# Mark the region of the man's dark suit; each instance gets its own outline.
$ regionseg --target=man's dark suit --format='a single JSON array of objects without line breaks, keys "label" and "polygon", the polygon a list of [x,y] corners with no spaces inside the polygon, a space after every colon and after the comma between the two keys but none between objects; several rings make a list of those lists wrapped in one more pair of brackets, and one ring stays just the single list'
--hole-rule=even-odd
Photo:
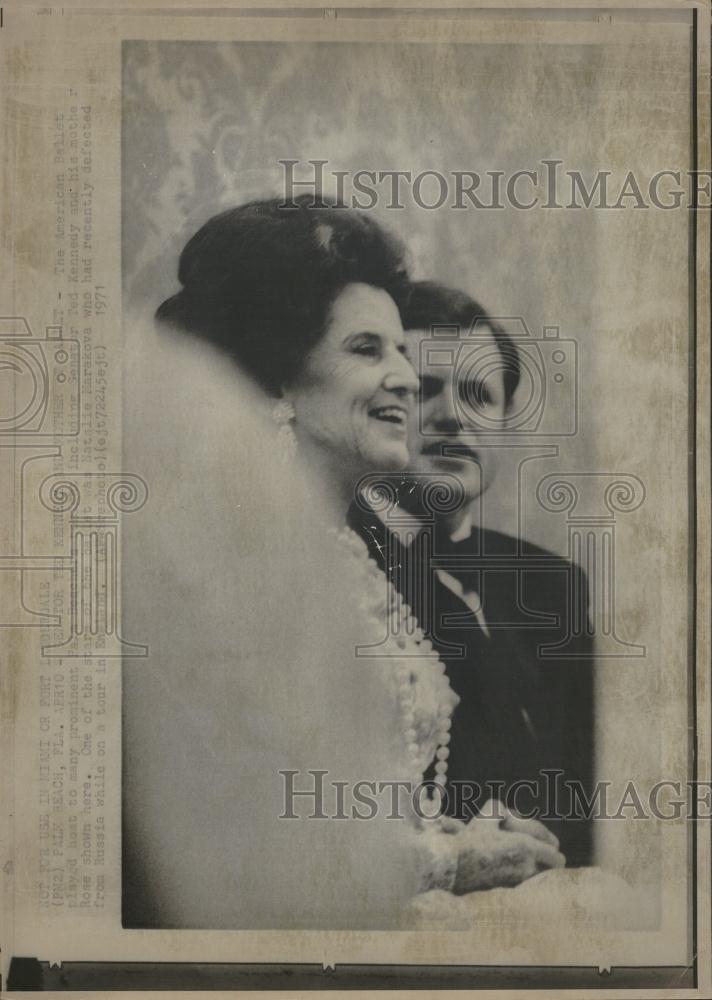
[{"label": "man's dark suit", "polygon": [[[536,546],[497,532],[475,529],[466,540],[454,543],[426,525],[408,546],[401,544],[402,532],[386,530],[381,520],[369,510],[353,503],[348,520],[410,606],[444,662],[450,682],[461,699],[453,717],[448,774],[448,812],[466,820],[476,811],[462,782],[482,788],[479,806],[492,794],[527,812],[535,803],[543,810],[545,785],[559,787],[558,807],[549,801],[550,811],[568,813],[572,799],[563,782],[578,781],[589,799],[593,777],[593,703],[592,638],[585,627],[586,587],[585,576],[579,567]],[[547,819],[543,811],[540,816],[558,837],[569,866],[592,863],[591,822]],[[444,571],[467,591],[478,593],[486,632],[469,606],[435,570]],[[540,646],[553,646],[565,639],[572,624],[582,633],[558,658],[543,657]],[[511,786],[521,781],[537,781],[541,792],[535,802],[530,789],[522,785],[514,801]],[[545,769],[564,775],[541,776]],[[499,781],[509,794],[496,790]]]}]

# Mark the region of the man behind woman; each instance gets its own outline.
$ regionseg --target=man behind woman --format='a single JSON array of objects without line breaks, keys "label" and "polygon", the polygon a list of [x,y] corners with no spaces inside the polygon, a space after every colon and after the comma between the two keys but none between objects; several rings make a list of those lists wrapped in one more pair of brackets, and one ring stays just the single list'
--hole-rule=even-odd
[{"label": "man behind woman", "polygon": [[[537,872],[565,864],[555,837],[536,821],[523,821],[505,810],[496,821],[456,822],[389,824],[384,815],[325,823],[301,814],[296,827],[273,811],[280,774],[322,768],[336,779],[401,779],[417,785],[431,768],[434,789],[446,785],[453,710],[459,701],[432,643],[345,520],[360,482],[373,471],[395,475],[409,462],[408,431],[419,380],[410,364],[401,319],[411,289],[401,244],[366,215],[336,206],[313,208],[306,198],[287,210],[276,199],[243,205],[213,218],[187,243],[179,263],[180,290],[158,309],[163,349],[178,354],[201,340],[209,343],[212,385],[233,377],[235,410],[244,414],[235,433],[236,479],[251,501],[235,511],[234,535],[227,531],[205,572],[220,578],[226,553],[252,535],[263,539],[262,562],[246,562],[240,550],[223,586],[234,598],[226,607],[223,588],[206,614],[240,621],[232,659],[228,650],[191,664],[194,628],[180,645],[155,641],[155,671],[125,671],[125,925],[206,927],[396,926],[414,893],[435,889],[464,893],[498,884],[515,885]],[[145,760],[158,746],[163,763],[182,737],[165,708],[160,725],[150,706],[168,688],[184,721],[196,701],[209,754],[196,731],[190,757],[181,756],[177,773],[180,791],[171,795],[158,762]],[[165,612],[151,590],[131,612],[150,630]],[[152,567],[172,564],[171,542],[151,535]],[[191,504],[167,501],[160,514],[177,525]],[[323,864],[330,870],[329,891],[320,891],[314,879]],[[280,566],[271,562],[275,535],[282,545]],[[136,544],[132,554],[139,571],[147,550]],[[216,546],[215,534],[202,527],[206,546]],[[245,481],[260,483],[262,505]],[[237,438],[252,433],[258,449]],[[193,548],[196,561],[206,559],[206,549]],[[200,852],[200,877],[195,878],[195,850]],[[154,475],[161,477],[161,460],[154,455]],[[240,581],[251,570],[253,587]],[[321,534],[315,560],[314,530]]]}]

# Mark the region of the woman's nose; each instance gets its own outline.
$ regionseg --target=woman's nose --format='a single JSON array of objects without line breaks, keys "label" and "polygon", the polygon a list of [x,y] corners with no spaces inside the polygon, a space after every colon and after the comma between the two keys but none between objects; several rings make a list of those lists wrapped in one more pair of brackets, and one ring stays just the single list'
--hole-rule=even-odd
[{"label": "woman's nose", "polygon": [[415,393],[419,389],[420,381],[414,369],[406,357],[399,352],[395,356],[392,368],[385,377],[383,381],[384,390],[404,393]]}]

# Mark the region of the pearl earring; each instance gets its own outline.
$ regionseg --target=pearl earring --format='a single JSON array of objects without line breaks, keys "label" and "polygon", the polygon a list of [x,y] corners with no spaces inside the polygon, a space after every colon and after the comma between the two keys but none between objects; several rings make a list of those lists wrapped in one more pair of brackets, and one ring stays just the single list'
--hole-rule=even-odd
[{"label": "pearl earring", "polygon": [[272,412],[272,416],[276,424],[281,427],[289,424],[294,420],[296,415],[294,405],[290,400],[280,399],[275,404]]},{"label": "pearl earring", "polygon": [[293,458],[296,452],[297,441],[293,426],[296,414],[293,402],[281,398],[274,406],[272,412],[272,417],[278,428],[278,445],[280,453],[285,460]]}]

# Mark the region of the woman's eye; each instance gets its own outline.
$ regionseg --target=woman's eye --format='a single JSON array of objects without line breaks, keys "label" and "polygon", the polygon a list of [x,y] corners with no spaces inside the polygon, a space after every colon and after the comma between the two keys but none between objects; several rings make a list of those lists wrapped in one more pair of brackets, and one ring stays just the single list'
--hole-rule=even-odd
[{"label": "woman's eye", "polygon": [[372,357],[376,357],[378,354],[378,349],[376,344],[372,343],[364,343],[355,345],[352,349],[353,352],[361,356]]}]

